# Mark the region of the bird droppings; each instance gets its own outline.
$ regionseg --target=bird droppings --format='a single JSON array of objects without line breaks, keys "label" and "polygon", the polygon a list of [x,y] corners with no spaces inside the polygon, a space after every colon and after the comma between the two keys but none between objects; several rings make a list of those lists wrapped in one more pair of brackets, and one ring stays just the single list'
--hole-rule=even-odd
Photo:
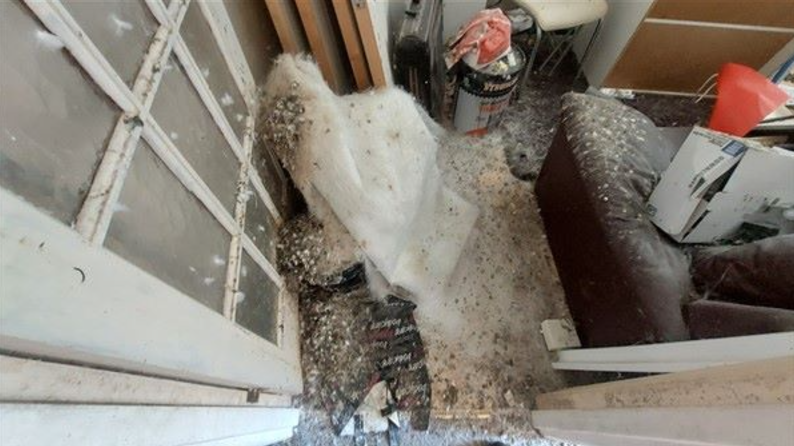
[{"label": "bird droppings", "polygon": [[131,211],[130,207],[120,202],[117,202],[113,204],[112,209],[113,213],[122,213]]},{"label": "bird droppings", "polygon": [[250,199],[254,197],[255,193],[254,191],[249,188],[246,187],[242,192],[240,196],[241,197],[242,201],[247,203]]},{"label": "bird droppings", "polygon": [[217,266],[221,266],[225,264],[225,260],[222,256],[218,255],[214,255],[212,258],[212,263]]},{"label": "bird droppings", "polygon": [[64,44],[62,40],[57,36],[46,31],[40,29],[35,31],[35,37],[38,43],[38,46],[50,51],[58,51],[64,48]]},{"label": "bird droppings", "polygon": [[170,132],[169,136],[172,141],[177,141],[179,138],[179,136],[177,132]]},{"label": "bird droppings", "polygon": [[492,135],[501,135],[508,164],[512,173],[518,178],[526,180],[534,180],[538,175],[546,154],[557,128],[562,94],[572,90],[583,91],[587,86],[582,82],[576,82],[572,73],[563,72],[553,78],[541,77],[531,77],[519,96],[506,112],[500,125]]},{"label": "bird droppings", "polygon": [[227,92],[226,91],[220,99],[221,105],[225,107],[227,107],[233,105],[235,101],[234,100],[231,95]]},{"label": "bird droppings", "polygon": [[[300,139],[300,133],[299,126],[305,122],[303,115],[305,110],[298,95],[294,93],[289,95],[279,97],[271,102],[271,107],[265,115],[261,125],[262,129],[259,133],[263,135],[263,139],[275,152],[288,171],[292,171],[298,166],[295,157]],[[298,85],[295,81],[290,87],[297,91]]]},{"label": "bird droppings", "polygon": [[278,252],[278,261],[280,270],[285,271],[288,277],[294,281],[294,290],[300,292],[304,291],[305,285],[316,286],[337,283],[342,280],[340,275],[361,262],[361,255],[357,246],[352,238],[341,225],[337,226],[323,225],[315,218],[307,214],[303,214],[292,220],[282,228],[279,235]]},{"label": "bird droppings", "polygon": [[123,37],[125,33],[134,29],[134,26],[130,22],[123,20],[116,15],[112,13],[109,17],[110,23],[114,30],[115,35],[118,37]]}]

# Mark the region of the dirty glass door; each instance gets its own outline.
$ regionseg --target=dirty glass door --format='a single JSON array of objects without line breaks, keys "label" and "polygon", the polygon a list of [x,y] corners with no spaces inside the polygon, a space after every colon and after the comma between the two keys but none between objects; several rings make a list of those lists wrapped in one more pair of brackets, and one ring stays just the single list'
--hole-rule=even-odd
[{"label": "dirty glass door", "polygon": [[0,348],[7,351],[213,383],[291,394],[301,392],[296,308],[275,268],[275,235],[282,217],[266,186],[274,181],[261,177],[252,164],[256,98],[237,54],[229,49],[229,28],[221,3],[174,0],[167,5],[159,0],[117,0],[100,2],[15,0],[0,2],[0,218],[0,275]]}]

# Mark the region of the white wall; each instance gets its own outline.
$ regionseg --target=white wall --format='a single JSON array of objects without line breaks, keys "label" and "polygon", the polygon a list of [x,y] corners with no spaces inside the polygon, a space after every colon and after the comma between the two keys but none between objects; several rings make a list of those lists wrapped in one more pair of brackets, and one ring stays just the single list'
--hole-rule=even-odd
[{"label": "white wall", "polygon": [[[633,35],[635,30],[642,21],[653,2],[652,0],[636,0],[632,1],[620,0],[607,0],[609,7],[608,13],[604,19],[599,37],[592,47],[583,68],[584,73],[590,84],[595,87],[600,87]],[[591,36],[595,25],[591,25],[582,29],[577,39],[574,51],[580,60]]]},{"label": "white wall", "polygon": [[387,84],[393,85],[392,59],[393,47],[400,29],[404,13],[408,0],[370,0],[369,7],[370,14],[382,62]]}]

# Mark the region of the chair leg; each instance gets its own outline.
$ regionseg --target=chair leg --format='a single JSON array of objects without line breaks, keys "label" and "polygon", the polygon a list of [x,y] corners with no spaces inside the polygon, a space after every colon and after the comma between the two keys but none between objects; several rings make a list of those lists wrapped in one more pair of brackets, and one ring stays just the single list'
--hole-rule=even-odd
[{"label": "chair leg", "polygon": [[[553,51],[549,54],[541,65],[538,69],[538,73],[542,73],[547,64],[550,63],[561,49],[565,48],[566,44],[571,40],[572,36],[573,29],[568,29],[565,33],[560,39],[554,47]],[[549,34],[550,38],[553,34]]]},{"label": "chair leg", "polygon": [[542,31],[536,22],[535,26],[536,32],[535,44],[534,43],[529,60],[525,69],[522,85],[526,84],[532,72],[534,64],[543,36]]},{"label": "chair leg", "polygon": [[562,52],[554,65],[550,70],[549,75],[553,75],[557,68],[562,62],[568,54],[572,49],[574,45],[576,36],[581,28],[581,26],[574,29],[570,36],[568,37],[566,49]]},{"label": "chair leg", "polygon": [[598,19],[595,28],[593,32],[586,48],[582,56],[580,63],[579,69],[575,79],[578,79],[583,73],[583,69],[584,65],[587,60],[590,51],[595,41],[600,33],[601,28],[602,24],[602,19]]}]

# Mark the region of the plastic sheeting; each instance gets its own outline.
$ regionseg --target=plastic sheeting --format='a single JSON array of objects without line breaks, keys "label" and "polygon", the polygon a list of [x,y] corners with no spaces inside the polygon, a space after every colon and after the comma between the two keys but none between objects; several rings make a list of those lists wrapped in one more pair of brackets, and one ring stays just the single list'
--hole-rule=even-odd
[{"label": "plastic sheeting", "polygon": [[333,224],[336,218],[348,229],[366,255],[389,282],[416,294],[430,292],[445,285],[455,267],[478,214],[477,208],[443,185],[436,162],[437,142],[422,113],[409,95],[395,88],[338,97],[327,87],[316,65],[309,59],[284,54],[278,59],[266,86],[268,100],[265,133],[306,200],[311,212],[324,223]]}]

